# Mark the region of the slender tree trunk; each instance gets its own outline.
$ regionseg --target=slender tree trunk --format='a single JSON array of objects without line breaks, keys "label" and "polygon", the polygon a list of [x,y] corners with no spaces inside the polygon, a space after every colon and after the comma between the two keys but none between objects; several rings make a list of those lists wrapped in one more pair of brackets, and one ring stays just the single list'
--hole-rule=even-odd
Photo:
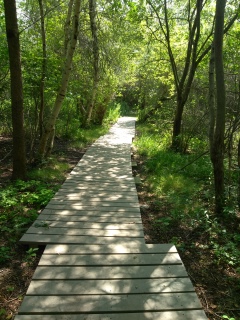
[{"label": "slender tree trunk", "polygon": [[239,171],[238,169],[238,206],[240,211],[240,138],[238,141],[238,153],[237,155],[238,167]]},{"label": "slender tree trunk", "polygon": [[71,20],[73,8],[74,0],[69,0],[67,16],[65,23],[64,30],[65,35],[64,44],[64,58],[67,54],[68,48],[69,42],[70,44],[71,34],[71,28],[70,30],[71,24]]},{"label": "slender tree trunk", "polygon": [[11,89],[12,115],[13,137],[13,168],[12,179],[22,179],[22,180],[26,179],[26,166],[25,143],[24,129],[23,106],[23,93],[22,78],[21,65],[20,50],[19,35],[17,19],[16,6],[15,0],[4,0],[6,28],[9,56],[10,69]]},{"label": "slender tree trunk", "polygon": [[224,189],[224,144],[225,122],[225,86],[224,75],[223,52],[223,46],[224,24],[224,14],[225,10],[226,0],[216,0],[216,20],[214,37],[215,57],[215,64],[216,86],[216,124],[213,142],[212,159],[214,172],[215,194],[215,210],[217,214],[221,215],[223,212],[225,200]]},{"label": "slender tree trunk", "polygon": [[[72,25],[72,31],[70,43],[68,47],[67,54],[62,74],[61,84],[57,94],[53,110],[44,129],[44,131],[40,141],[39,153],[40,159],[50,153],[53,145],[52,140],[53,133],[55,129],[55,123],[63,103],[66,93],[70,75],[71,71],[73,55],[74,53],[77,41],[79,29],[79,22],[80,8],[81,0],[75,0],[73,13],[74,15]],[[51,140],[49,144],[50,149],[47,150],[47,146],[50,139]]]},{"label": "slender tree trunk", "polygon": [[181,136],[182,126],[182,120],[185,103],[182,99],[181,95],[180,97],[177,98],[177,105],[175,113],[173,126],[172,143],[171,147],[173,150],[177,152],[181,152],[182,150]]},{"label": "slender tree trunk", "polygon": [[44,97],[45,84],[46,72],[47,55],[46,48],[46,41],[45,22],[44,15],[43,0],[38,0],[39,4],[41,27],[42,47],[42,71],[40,87],[40,100],[39,117],[38,122],[40,138],[42,136],[43,132],[43,120],[45,104]]},{"label": "slender tree trunk", "polygon": [[97,33],[96,14],[96,0],[89,0],[89,12],[90,22],[92,35],[92,39],[93,59],[93,68],[94,72],[93,79],[93,87],[91,101],[89,107],[86,122],[87,127],[90,123],[92,117],[92,113],[94,109],[99,79],[99,52],[98,37]]},{"label": "slender tree trunk", "polygon": [[[203,2],[202,0],[197,0],[195,10],[196,8],[196,14],[193,22],[189,17],[189,32],[188,47],[186,53],[184,68],[180,79],[176,78],[175,80],[177,92],[177,104],[176,109],[173,126],[172,143],[172,149],[179,152],[183,150],[181,143],[182,120],[184,108],[189,96],[192,85],[198,65],[197,60],[198,43],[200,38],[200,19],[202,10]],[[174,60],[174,67],[171,61],[172,68],[176,68]],[[190,5],[189,7],[189,16],[190,18]],[[176,72],[173,73],[176,74]]]},{"label": "slender tree trunk", "polygon": [[215,78],[215,67],[214,48],[214,44],[212,44],[211,54],[209,64],[209,94],[208,98],[209,114],[209,140],[210,154],[211,160],[212,162],[214,158],[213,145],[214,141],[215,123]]}]

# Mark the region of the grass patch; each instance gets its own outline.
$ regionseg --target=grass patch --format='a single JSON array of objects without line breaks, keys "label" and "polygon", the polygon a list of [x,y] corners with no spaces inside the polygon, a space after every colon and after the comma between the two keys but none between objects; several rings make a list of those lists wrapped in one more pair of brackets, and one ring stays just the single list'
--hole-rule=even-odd
[{"label": "grass patch", "polygon": [[31,180],[36,180],[48,182],[51,182],[55,184],[57,183],[61,183],[65,178],[65,174],[69,169],[70,167],[68,163],[61,161],[59,161],[57,156],[52,156],[43,162],[42,161],[41,166],[34,168],[32,168],[28,173],[28,178]]},{"label": "grass patch", "polygon": [[80,128],[76,131],[74,135],[74,139],[70,142],[70,145],[73,147],[81,149],[86,147],[93,143],[93,142],[101,136],[107,133],[109,129],[109,125],[104,125],[106,126],[91,126],[90,128],[84,129]]}]

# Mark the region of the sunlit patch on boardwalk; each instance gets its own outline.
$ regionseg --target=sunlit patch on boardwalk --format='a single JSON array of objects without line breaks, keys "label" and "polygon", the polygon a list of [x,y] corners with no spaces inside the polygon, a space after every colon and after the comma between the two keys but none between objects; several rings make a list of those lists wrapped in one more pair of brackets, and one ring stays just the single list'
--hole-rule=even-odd
[{"label": "sunlit patch on boardwalk", "polygon": [[135,118],[124,117],[119,120],[106,135],[97,140],[89,149],[62,186],[20,241],[34,245],[44,244],[46,247],[15,320],[144,320],[207,320],[191,282],[174,245],[170,244],[145,244],[137,193],[131,167],[131,144],[135,131]]}]

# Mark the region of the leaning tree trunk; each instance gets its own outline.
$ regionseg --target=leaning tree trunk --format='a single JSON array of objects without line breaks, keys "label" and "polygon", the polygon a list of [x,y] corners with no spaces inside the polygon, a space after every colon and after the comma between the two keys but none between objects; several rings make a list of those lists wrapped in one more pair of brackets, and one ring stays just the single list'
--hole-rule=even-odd
[{"label": "leaning tree trunk", "polygon": [[26,166],[25,143],[24,130],[23,107],[23,95],[22,76],[21,67],[20,50],[19,35],[17,19],[16,6],[15,0],[4,0],[5,17],[6,25],[6,30],[8,46],[10,70],[11,88],[12,115],[13,137],[13,168],[12,179],[22,179],[22,180],[26,179]]},{"label": "leaning tree trunk", "polygon": [[224,207],[225,200],[224,179],[224,144],[225,122],[225,85],[224,76],[223,53],[223,46],[224,24],[224,14],[225,10],[226,0],[216,0],[216,20],[214,37],[215,57],[215,65],[216,87],[216,125],[213,139],[212,154],[212,159],[214,175],[215,195],[215,212],[220,215],[222,215]]},{"label": "leaning tree trunk", "polygon": [[[74,5],[73,15],[72,30],[71,39],[68,48],[66,58],[62,74],[62,77],[60,87],[58,91],[53,110],[49,118],[40,141],[39,152],[39,156],[41,159],[51,152],[52,147],[53,143],[52,144],[53,139],[52,139],[56,121],[66,94],[68,84],[71,71],[73,57],[76,46],[78,36],[79,28],[79,24],[80,6],[81,0],[75,0]],[[48,142],[50,147],[47,149]]]}]

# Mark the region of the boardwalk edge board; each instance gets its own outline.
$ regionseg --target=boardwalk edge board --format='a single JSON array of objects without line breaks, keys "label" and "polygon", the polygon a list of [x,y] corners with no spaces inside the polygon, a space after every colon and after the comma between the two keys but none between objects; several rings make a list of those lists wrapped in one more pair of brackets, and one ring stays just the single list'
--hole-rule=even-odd
[{"label": "boardwalk edge board", "polygon": [[21,243],[33,245],[45,245],[46,247],[35,271],[31,282],[15,320],[207,320],[206,316],[175,246],[171,244],[145,244],[139,203],[135,184],[141,183],[139,177],[132,176],[132,167],[137,165],[131,158],[131,145],[135,132],[135,118],[123,117],[104,136],[99,138],[86,152],[61,187],[20,240]]}]

